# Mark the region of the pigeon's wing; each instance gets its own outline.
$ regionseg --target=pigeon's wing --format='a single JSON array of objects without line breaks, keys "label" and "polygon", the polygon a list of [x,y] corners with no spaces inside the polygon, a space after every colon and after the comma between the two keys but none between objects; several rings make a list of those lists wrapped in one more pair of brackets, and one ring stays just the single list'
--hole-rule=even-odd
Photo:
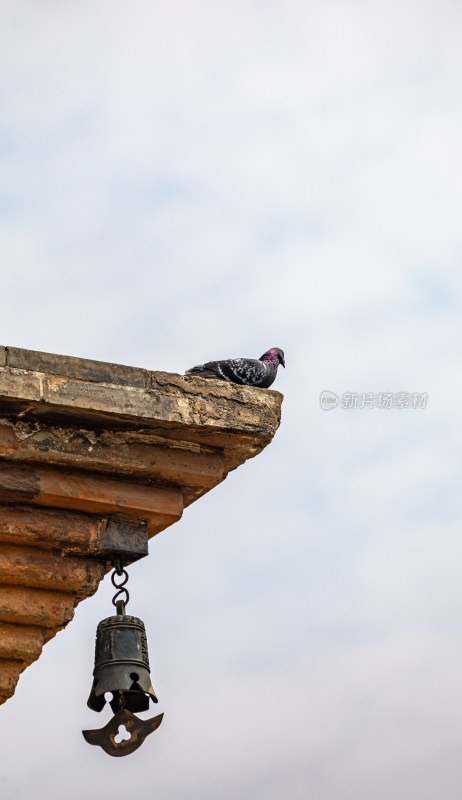
[{"label": "pigeon's wing", "polygon": [[185,371],[185,375],[199,376],[205,378],[213,378],[217,379],[226,380],[223,375],[219,371],[219,366],[220,362],[207,362],[207,363],[200,365],[195,366]]},{"label": "pigeon's wing", "polygon": [[226,379],[239,384],[245,385],[258,386],[263,381],[267,374],[266,365],[261,361],[253,359],[242,359],[232,359],[221,363],[223,373],[227,376]]},{"label": "pigeon's wing", "polygon": [[265,364],[257,359],[232,359],[221,361],[209,362],[192,368],[185,373],[189,375],[195,375],[208,378],[214,378],[243,385],[258,386],[267,376],[267,369]]}]

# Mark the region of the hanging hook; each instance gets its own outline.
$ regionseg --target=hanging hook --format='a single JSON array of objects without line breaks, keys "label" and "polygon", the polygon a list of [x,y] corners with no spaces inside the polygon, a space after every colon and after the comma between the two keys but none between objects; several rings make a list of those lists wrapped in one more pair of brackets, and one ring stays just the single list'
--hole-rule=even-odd
[{"label": "hanging hook", "polygon": [[[111,581],[113,585],[117,590],[116,593],[112,599],[112,603],[116,608],[118,615],[125,615],[125,607],[128,603],[130,598],[128,590],[125,587],[129,577],[127,572],[124,568],[121,559],[118,558],[114,560],[114,569],[111,575]],[[116,582],[116,576],[124,578],[120,582]]]}]

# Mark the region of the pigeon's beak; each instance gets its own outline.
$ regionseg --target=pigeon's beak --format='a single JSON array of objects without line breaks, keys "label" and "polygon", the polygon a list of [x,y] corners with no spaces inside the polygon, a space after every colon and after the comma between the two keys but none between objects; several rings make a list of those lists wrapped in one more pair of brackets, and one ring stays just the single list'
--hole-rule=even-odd
[{"label": "pigeon's beak", "polygon": [[281,354],[279,358],[280,358],[280,362],[283,367],[285,368],[285,362],[284,355]]}]

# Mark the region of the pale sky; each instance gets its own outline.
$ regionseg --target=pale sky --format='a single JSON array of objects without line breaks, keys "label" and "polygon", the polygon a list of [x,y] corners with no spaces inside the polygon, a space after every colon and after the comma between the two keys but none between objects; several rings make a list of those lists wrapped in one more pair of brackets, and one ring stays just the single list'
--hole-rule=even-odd
[{"label": "pale sky", "polygon": [[[273,345],[285,349],[287,366],[273,386],[285,394],[281,427],[270,447],[184,513],[183,520],[151,541],[149,558],[130,568],[130,611],[145,620],[162,725],[133,756],[114,760],[84,742],[80,730],[104,725],[110,715],[87,710],[96,624],[111,613],[111,587],[107,580],[21,677],[15,697],[0,709],[3,733],[0,779],[1,800],[126,800],[248,800],[459,800],[462,789],[462,554],[460,474],[462,191],[462,10],[459,2],[405,0],[193,2],[5,0],[0,16],[0,215],[2,312],[0,343],[176,372],[209,359],[259,355]],[[337,393],[427,392],[426,409],[319,409],[319,393],[327,389]]]}]

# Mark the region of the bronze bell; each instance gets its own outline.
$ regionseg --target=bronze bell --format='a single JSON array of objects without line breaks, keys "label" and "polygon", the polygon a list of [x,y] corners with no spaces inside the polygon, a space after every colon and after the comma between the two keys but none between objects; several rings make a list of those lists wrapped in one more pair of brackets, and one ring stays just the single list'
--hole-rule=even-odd
[{"label": "bronze bell", "polygon": [[[87,704],[91,709],[100,712],[106,704],[105,693],[112,693],[112,699],[108,701],[114,713],[113,718],[101,729],[81,731],[87,743],[101,746],[106,753],[113,756],[124,756],[136,750],[143,742],[145,738],[162,723],[163,714],[146,720],[138,718],[133,712],[145,711],[149,708],[150,698],[153,702],[158,703],[151,681],[146,634],[144,623],[137,617],[126,615],[125,604],[129,598],[128,592],[124,587],[129,575],[119,564],[111,577],[112,583],[119,590],[113,599],[118,613],[101,621],[97,628],[95,652],[94,678]],[[125,576],[121,584],[116,584],[115,577]],[[125,602],[116,598],[125,593]],[[125,729],[125,738],[120,732]]]},{"label": "bronze bell", "polygon": [[149,701],[158,702],[151,682],[146,633],[144,623],[137,617],[119,614],[105,619],[99,623],[96,636],[94,678],[87,704],[92,710],[101,711],[106,703],[105,693],[112,692],[113,698],[109,701],[114,714],[123,707],[133,712],[146,711],[149,707]]}]

